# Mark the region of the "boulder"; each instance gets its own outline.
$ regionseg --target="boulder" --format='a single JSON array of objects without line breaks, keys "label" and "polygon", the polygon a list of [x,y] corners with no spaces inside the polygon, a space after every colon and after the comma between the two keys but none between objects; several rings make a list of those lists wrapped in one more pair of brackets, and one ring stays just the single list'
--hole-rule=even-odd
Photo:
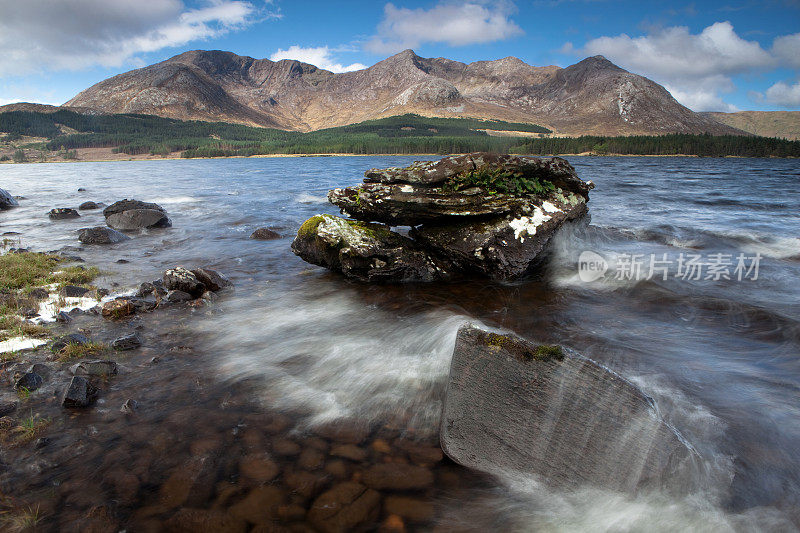
[{"label": "boulder", "polygon": [[51,220],[56,220],[71,219],[80,217],[79,213],[75,209],[69,208],[54,208],[49,211],[48,215]]},{"label": "boulder", "polygon": [[137,209],[124,211],[110,215],[106,219],[106,223],[111,227],[118,230],[127,231],[132,231],[147,228],[162,228],[171,226],[171,222],[165,213],[161,211],[152,209]]},{"label": "boulder", "polygon": [[106,219],[107,224],[113,228],[128,231],[148,228],[161,228],[171,226],[171,222],[168,217],[166,211],[158,204],[126,199],[114,203],[104,209],[103,214]]},{"label": "boulder", "polygon": [[0,210],[9,209],[9,208],[18,206],[17,200],[12,196],[4,189],[0,188]]},{"label": "boulder", "polygon": [[140,347],[142,342],[137,332],[132,333],[118,338],[113,341],[111,345],[113,349],[121,351],[125,351],[134,349]]},{"label": "boulder", "polygon": [[78,210],[92,210],[97,209],[101,206],[100,205],[92,201],[86,201],[79,205]]},{"label": "boulder", "polygon": [[126,317],[135,313],[135,308],[132,302],[127,299],[118,299],[116,300],[109,301],[103,304],[101,312],[104,317],[115,319]]},{"label": "boulder", "polygon": [[182,267],[178,267],[164,271],[162,276],[163,288],[168,291],[175,290],[190,294],[194,297],[200,297],[205,289],[203,284],[192,271]]},{"label": "boulder", "polygon": [[131,238],[111,228],[99,226],[97,227],[79,229],[79,241],[86,244],[115,244],[129,239]]},{"label": "boulder", "polygon": [[307,262],[341,272],[349,277],[365,281],[430,281],[447,279],[449,275],[449,265],[431,256],[410,239],[390,230],[382,225],[360,222],[323,214],[308,219],[300,228],[291,246],[293,252]]},{"label": "boulder", "polygon": [[623,491],[632,491],[647,485],[660,486],[692,461],[694,453],[676,431],[661,419],[653,401],[636,386],[610,370],[586,358],[557,346],[537,345],[512,335],[491,333],[466,324],[459,330],[455,344],[441,422],[440,439],[444,452],[458,464],[489,473],[520,472],[540,475],[559,486],[576,486],[588,483]]},{"label": "boulder", "polygon": [[251,239],[260,240],[269,240],[280,239],[281,235],[273,230],[265,227],[256,229],[250,236]]},{"label": "boulder", "polygon": [[71,381],[66,391],[62,400],[63,407],[68,408],[84,408],[92,405],[97,398],[99,390],[91,384],[86,378],[79,376],[74,376]]}]

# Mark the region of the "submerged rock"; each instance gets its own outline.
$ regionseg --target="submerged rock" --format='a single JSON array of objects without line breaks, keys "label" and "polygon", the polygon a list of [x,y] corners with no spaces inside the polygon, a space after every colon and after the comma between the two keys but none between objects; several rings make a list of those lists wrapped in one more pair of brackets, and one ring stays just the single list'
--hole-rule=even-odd
[{"label": "submerged rock", "polygon": [[166,211],[158,204],[126,199],[114,203],[103,210],[103,213],[106,219],[106,223],[111,227],[119,230],[130,231],[148,228],[163,228],[171,226],[171,222],[167,215]]},{"label": "submerged rock", "polygon": [[377,519],[380,511],[380,493],[361,484],[352,482],[345,482],[333,487],[319,496],[313,503],[307,514],[309,522],[317,529],[324,532],[339,532],[364,529]]},{"label": "submerged rock", "polygon": [[97,209],[101,206],[95,202],[91,201],[86,201],[79,205],[78,209],[81,210],[92,210]]},{"label": "submerged rock", "polygon": [[323,214],[311,218],[302,225],[291,247],[293,252],[307,262],[341,272],[349,277],[365,281],[431,281],[449,278],[448,266],[443,262],[431,256],[413,241],[381,225],[361,222]]},{"label": "submerged rock", "polygon": [[660,486],[673,476],[679,476],[683,466],[691,463],[693,452],[673,429],[660,418],[653,401],[631,382],[590,360],[556,346],[538,346],[515,336],[495,334],[467,325],[458,330],[443,411],[440,438],[443,450],[454,461],[464,466],[495,474],[519,472],[539,474],[556,484],[574,486],[587,483],[630,492],[644,485]]},{"label": "submerged rock", "polygon": [[141,346],[142,342],[140,337],[139,337],[138,333],[134,332],[132,333],[118,338],[113,341],[111,345],[113,349],[121,351],[125,351],[132,350]]},{"label": "submerged rock", "polygon": [[54,208],[49,211],[48,215],[51,220],[56,220],[71,219],[80,217],[79,213],[75,209],[69,208]]},{"label": "submerged rock", "polygon": [[19,205],[16,199],[12,196],[4,189],[0,188],[0,210],[8,209],[12,207],[15,207]]},{"label": "submerged rock", "polygon": [[[475,273],[501,280],[517,278],[527,273],[554,234],[565,222],[582,218],[587,212],[588,193],[593,187],[593,183],[582,181],[568,162],[560,158],[541,158],[480,153],[452,156],[433,162],[417,162],[405,168],[373,169],[367,172],[365,182],[359,186],[331,190],[327,198],[344,213],[364,222],[342,220],[334,230],[319,236],[318,229],[327,230],[334,218],[321,215],[305,221],[292,246],[293,250],[307,261],[340,271],[357,279],[395,281],[430,281],[445,278],[456,272]],[[396,262],[407,263],[403,255],[410,253],[426,259],[422,263],[434,264],[433,273],[425,274],[415,271],[410,275],[399,275],[391,267],[384,273],[384,266]],[[339,251],[356,249],[359,268],[345,268]],[[413,227],[407,238],[369,221]],[[364,267],[365,260],[378,263],[379,269]]]},{"label": "submerged rock", "polygon": [[281,235],[273,230],[265,227],[256,229],[250,236],[251,239],[260,240],[269,240],[280,239]]},{"label": "submerged rock", "polygon": [[116,375],[118,372],[118,366],[116,362],[109,360],[95,360],[91,361],[84,361],[77,363],[70,368],[72,375],[95,376],[105,376]]},{"label": "submerged rock", "polygon": [[97,227],[79,229],[79,241],[86,244],[115,244],[129,239],[131,238],[111,228],[99,226]]}]

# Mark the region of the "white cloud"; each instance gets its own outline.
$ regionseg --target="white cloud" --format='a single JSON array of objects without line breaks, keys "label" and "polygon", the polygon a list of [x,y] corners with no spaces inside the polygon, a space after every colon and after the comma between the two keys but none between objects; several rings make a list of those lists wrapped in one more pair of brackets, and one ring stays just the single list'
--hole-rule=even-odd
[{"label": "white cloud", "polygon": [[[595,38],[587,43],[582,51],[589,55],[602,54],[615,63],[636,73],[645,75],[668,87],[678,101],[696,111],[727,110],[733,107],[725,104],[720,94],[736,90],[730,76],[773,68],[780,64],[781,60],[762,48],[759,43],[743,39],[738,36],[729,22],[717,22],[707,27],[697,34],[692,34],[687,27],[668,27],[647,35],[633,38],[627,35]],[[781,49],[789,49],[793,43],[784,43]]]},{"label": "white cloud", "polygon": [[792,68],[800,69],[800,33],[790,35],[780,36],[774,40],[772,50],[773,55],[780,61],[782,65]]},{"label": "white cloud", "polygon": [[782,82],[778,82],[767,89],[765,96],[767,102],[780,107],[789,108],[796,108],[800,107],[800,82],[797,82],[792,85]]},{"label": "white cloud", "polygon": [[479,0],[465,3],[442,2],[427,10],[421,8],[413,9],[398,7],[388,2],[384,8],[384,17],[377,29],[377,34],[365,44],[365,49],[378,54],[393,53],[409,48],[414,48],[426,42],[446,43],[451,46],[459,46],[492,42],[506,39],[523,33],[522,29],[510,18],[515,10],[513,4],[507,1],[499,1],[490,3]]},{"label": "white cloud", "polygon": [[207,0],[200,8],[188,9],[181,0],[95,0],[60,0],[55,2],[44,0],[0,0],[0,69],[0,75],[21,75],[44,70],[77,70],[97,65],[115,68],[136,59],[136,54],[155,51],[168,47],[182,46],[190,42],[216,37],[243,27],[255,21],[260,12],[251,2],[239,0]]},{"label": "white cloud", "polygon": [[291,59],[296,60],[314,65],[322,69],[336,73],[347,72],[364,69],[366,65],[359,63],[354,63],[346,66],[336,62],[332,56],[335,51],[326,46],[318,47],[301,47],[296,45],[292,45],[286,50],[280,49],[270,56],[271,61],[277,61],[285,59]]}]

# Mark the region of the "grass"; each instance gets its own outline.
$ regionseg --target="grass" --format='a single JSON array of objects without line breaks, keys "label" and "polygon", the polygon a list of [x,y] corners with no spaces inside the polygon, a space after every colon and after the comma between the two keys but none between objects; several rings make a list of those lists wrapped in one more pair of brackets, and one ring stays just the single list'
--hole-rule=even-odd
[{"label": "grass", "polygon": [[40,511],[39,505],[33,506],[14,506],[3,504],[0,514],[0,524],[2,530],[11,533],[20,533],[24,532],[35,531],[43,517]]},{"label": "grass", "polygon": [[0,254],[0,287],[7,289],[30,289],[53,283],[61,285],[68,284],[86,284],[93,280],[100,275],[100,271],[95,267],[71,266],[56,271],[56,266],[67,259],[50,254],[31,252]]},{"label": "grass", "polygon": [[8,314],[0,314],[0,342],[19,336],[25,337],[44,338],[48,337],[48,330],[42,326],[30,322],[19,317]]},{"label": "grass", "polygon": [[23,400],[27,400],[30,396],[31,395],[31,391],[26,387],[18,387],[17,392],[18,396]]},{"label": "grass", "polygon": [[483,167],[479,169],[460,174],[449,179],[443,186],[443,190],[453,192],[473,187],[479,187],[492,194],[537,195],[542,195],[555,190],[555,186],[550,181],[539,179],[535,177],[527,178],[520,172],[515,172],[502,168]]},{"label": "grass", "polygon": [[71,360],[91,357],[95,357],[109,350],[108,346],[102,343],[92,341],[83,344],[73,343],[67,344],[63,349],[58,352],[58,360],[63,362]]}]

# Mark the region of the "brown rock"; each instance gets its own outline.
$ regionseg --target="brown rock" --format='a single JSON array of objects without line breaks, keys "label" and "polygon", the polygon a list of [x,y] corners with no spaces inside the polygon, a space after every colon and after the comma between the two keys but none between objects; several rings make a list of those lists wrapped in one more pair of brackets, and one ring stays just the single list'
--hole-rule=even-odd
[{"label": "brown rock", "polygon": [[397,439],[394,443],[395,447],[406,452],[411,460],[416,463],[427,465],[437,463],[443,459],[443,453],[440,446],[427,445],[413,441],[404,439]]},{"label": "brown rock", "polygon": [[384,489],[397,490],[423,489],[433,484],[434,477],[430,470],[419,466],[396,463],[386,463],[372,466],[363,474],[363,483],[371,488],[380,490]]},{"label": "brown rock", "polygon": [[367,527],[377,519],[380,505],[380,493],[357,483],[346,482],[335,486],[318,497],[312,505],[307,515],[310,523],[324,533],[337,533],[352,530],[361,527]]},{"label": "brown rock", "polygon": [[315,473],[300,470],[296,471],[287,472],[284,477],[285,484],[294,492],[301,495],[306,498],[310,498],[318,493],[320,489],[324,487],[327,481],[327,477],[323,474]]},{"label": "brown rock", "polygon": [[298,455],[301,450],[300,446],[295,442],[290,439],[284,438],[278,438],[273,440],[272,447],[273,453],[277,455],[290,457]]},{"label": "brown rock", "polygon": [[280,239],[281,235],[273,230],[265,227],[256,229],[250,236],[251,239],[260,240],[271,240]]},{"label": "brown rock", "polygon": [[102,307],[102,316],[109,318],[116,319],[135,314],[135,309],[133,305],[129,300],[123,299],[118,300],[113,300],[105,303]]},{"label": "brown rock", "polygon": [[324,453],[319,450],[312,448],[305,448],[298,458],[297,465],[301,468],[307,470],[314,470],[319,468],[324,464],[325,458]]},{"label": "brown rock", "polygon": [[252,455],[248,455],[242,458],[239,464],[239,471],[241,475],[257,482],[266,482],[275,478],[280,471],[280,467],[265,454]]},{"label": "brown rock", "polygon": [[402,496],[390,495],[385,498],[384,503],[384,508],[387,513],[398,515],[411,521],[422,522],[430,521],[433,517],[434,513],[434,507],[431,502],[421,499]]},{"label": "brown rock", "polygon": [[165,530],[171,533],[245,533],[247,530],[247,523],[242,519],[222,511],[184,508],[179,510],[165,522],[164,526]]},{"label": "brown rock", "polygon": [[382,522],[378,530],[381,533],[403,533],[406,531],[405,526],[401,517],[395,514],[391,514]]},{"label": "brown rock", "polygon": [[345,461],[338,459],[329,461],[326,465],[324,469],[326,473],[337,479],[344,479],[348,477],[348,467]]},{"label": "brown rock", "polygon": [[318,426],[314,428],[314,432],[327,439],[343,443],[359,444],[364,441],[370,432],[368,423],[366,421],[350,419],[342,419]]},{"label": "brown rock", "polygon": [[267,485],[254,488],[244,499],[230,507],[229,511],[232,516],[239,518],[253,524],[259,524],[268,522],[277,518],[279,507],[285,503],[285,494],[277,487]]},{"label": "brown rock", "polygon": [[367,455],[367,451],[353,444],[341,444],[332,447],[330,454],[333,456],[349,459],[353,461],[360,462],[366,459]]},{"label": "brown rock", "polygon": [[211,497],[214,488],[213,484],[216,478],[216,462],[209,456],[193,457],[176,468],[172,474],[162,485],[160,489],[160,503],[169,508],[184,506],[197,507],[202,505]]},{"label": "brown rock", "polygon": [[385,440],[381,439],[376,439],[371,445],[373,449],[377,452],[385,454],[391,453],[391,448]]}]

